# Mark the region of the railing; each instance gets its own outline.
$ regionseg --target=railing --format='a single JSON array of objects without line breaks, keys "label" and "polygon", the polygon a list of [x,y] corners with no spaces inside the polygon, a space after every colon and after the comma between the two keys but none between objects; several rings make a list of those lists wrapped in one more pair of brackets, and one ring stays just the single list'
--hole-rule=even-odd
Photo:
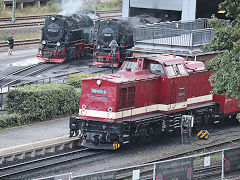
[{"label": "railing", "polygon": [[205,179],[214,177],[214,179],[225,179],[226,176],[231,177],[231,173],[238,172],[240,168],[240,147],[233,147],[235,148],[230,148],[206,153],[168,160],[156,162],[134,166],[111,170],[102,172],[99,172],[73,177],[71,173],[67,174],[59,175],[46,178],[41,178],[37,180],[52,178],[52,179],[57,178],[73,180],[98,179],[113,179],[111,180],[120,179],[134,179],[132,180],[146,179]]},{"label": "railing", "polygon": [[152,27],[146,27],[142,28],[138,28],[134,33],[134,41],[146,43],[159,44],[183,46],[197,46],[209,43],[214,37],[214,34],[212,29],[191,30],[173,29],[168,28]]},{"label": "railing", "polygon": [[[143,26],[139,26],[135,28],[134,29],[133,38],[135,42],[150,44],[148,43],[155,44],[169,45],[173,46],[175,45],[178,46],[189,46],[187,47],[198,46],[203,45],[208,43],[214,38],[214,34],[213,30],[209,24],[207,19],[197,19],[194,21],[189,21],[185,22],[179,21],[169,22],[157,23],[149,25]],[[228,24],[229,24],[229,22],[224,20],[222,21]]]}]

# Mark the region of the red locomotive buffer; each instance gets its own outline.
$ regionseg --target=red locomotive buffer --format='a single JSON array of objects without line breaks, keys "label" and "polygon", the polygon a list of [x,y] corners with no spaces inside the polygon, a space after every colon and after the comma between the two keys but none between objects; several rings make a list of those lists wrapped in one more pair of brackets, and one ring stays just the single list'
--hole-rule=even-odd
[{"label": "red locomotive buffer", "polygon": [[37,57],[40,62],[48,62],[61,63],[67,60],[73,59],[77,58],[77,59],[86,55],[90,55],[91,54],[93,50],[95,45],[94,43],[86,44],[84,39],[80,41],[77,41],[69,43],[68,44],[61,47],[56,47],[52,48],[46,47],[48,48],[42,48],[41,52]]},{"label": "red locomotive buffer", "polygon": [[235,117],[240,110],[238,103],[239,99],[233,98],[227,98],[223,95],[211,95],[211,86],[208,80],[212,72],[206,71],[202,62],[185,61],[180,57],[169,55],[159,55],[157,56],[148,56],[135,58],[127,58],[120,69],[116,74],[99,77],[89,78],[83,80],[80,103],[79,116],[70,118],[70,136],[74,136],[80,133],[80,140],[82,145],[87,147],[99,149],[116,149],[125,144],[130,143],[139,139],[151,142],[151,138],[166,133],[170,133],[176,131],[180,132],[180,127],[182,115],[191,115],[195,118],[193,124],[194,128],[198,128],[207,124],[213,124],[221,121],[225,119],[229,116]]}]

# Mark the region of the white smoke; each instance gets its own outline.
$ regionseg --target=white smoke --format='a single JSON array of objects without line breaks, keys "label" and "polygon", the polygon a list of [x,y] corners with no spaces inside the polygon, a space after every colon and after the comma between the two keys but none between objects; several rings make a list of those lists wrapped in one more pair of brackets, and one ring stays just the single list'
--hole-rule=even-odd
[{"label": "white smoke", "polygon": [[64,16],[69,16],[73,14],[78,11],[83,4],[84,2],[84,0],[62,0],[62,10],[59,14],[63,15]]}]

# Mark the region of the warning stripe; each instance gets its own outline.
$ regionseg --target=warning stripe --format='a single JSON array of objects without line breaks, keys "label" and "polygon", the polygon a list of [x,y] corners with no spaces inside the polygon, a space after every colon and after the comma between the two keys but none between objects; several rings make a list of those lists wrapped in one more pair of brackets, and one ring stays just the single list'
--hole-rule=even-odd
[{"label": "warning stripe", "polygon": [[203,131],[202,130],[197,134],[198,138],[202,133]]},{"label": "warning stripe", "polygon": [[208,132],[204,132],[200,137],[201,138],[203,138],[207,133]]}]

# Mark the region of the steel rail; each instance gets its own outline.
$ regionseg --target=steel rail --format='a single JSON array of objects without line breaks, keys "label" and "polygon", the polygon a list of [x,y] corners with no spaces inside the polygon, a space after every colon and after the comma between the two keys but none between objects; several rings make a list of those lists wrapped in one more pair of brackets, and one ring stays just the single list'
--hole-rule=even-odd
[{"label": "steel rail", "polygon": [[[136,169],[144,168],[148,168],[148,170],[142,171],[141,170],[141,174],[144,173],[151,173],[151,175],[150,174],[147,176],[151,176],[151,178],[149,179],[152,179],[153,168],[153,164],[157,162],[168,160],[170,160],[174,158],[178,158],[182,157],[186,155],[189,156],[189,153],[200,152],[204,150],[206,150],[206,148],[210,149],[214,147],[214,148],[231,143],[237,141],[239,141],[240,139],[239,134],[238,136],[236,135],[238,137],[233,139],[224,141],[206,146],[203,145],[202,147],[196,148],[192,150],[188,150],[183,152],[172,154],[166,156],[153,161],[150,161],[144,164],[136,166],[132,166],[130,167],[117,169],[105,171],[106,172],[111,172],[116,171],[117,176],[121,176],[116,179],[121,180],[123,180],[129,178],[131,175],[132,177],[132,171]],[[218,171],[219,166],[216,166],[212,167],[205,167]],[[198,157],[206,155],[207,153],[206,152],[205,154],[202,154]],[[197,171],[203,171],[203,169],[198,169],[200,170],[194,170]],[[218,175],[216,174],[212,174],[211,176]],[[197,155],[192,155],[195,156]],[[210,151],[209,153],[211,153]],[[145,179],[144,177],[143,179]]]},{"label": "steel rail", "polygon": [[[0,29],[15,28],[29,27],[36,26],[43,26],[45,24],[44,19],[42,21],[28,22],[15,23],[5,24],[0,24]],[[121,16],[120,12],[118,15],[110,15],[106,14],[106,16],[100,16],[100,19],[104,18],[105,20],[105,18],[108,19],[112,18],[121,17]],[[92,20],[94,20],[94,21],[98,20],[98,18]]]},{"label": "steel rail", "polygon": [[[1,168],[0,169],[0,178],[5,178],[11,176],[17,175],[23,173],[30,172],[37,169],[49,167],[54,165],[58,165],[64,163],[73,161],[86,158],[90,158],[104,153],[107,151],[93,152],[91,152],[89,151],[90,154],[86,155],[76,154],[78,153],[83,152],[81,153],[88,152],[89,148],[84,148],[82,149],[71,152],[63,153],[58,155],[54,155],[49,157],[42,158],[26,162],[17,164],[14,165]],[[60,160],[59,159],[60,157],[64,157],[70,155],[72,155],[75,154],[77,155],[75,157],[71,157],[66,159]],[[49,160],[51,162],[49,162],[43,165],[39,165],[36,163],[39,163]],[[32,165],[29,167],[22,168],[24,166],[28,166],[26,165]],[[4,173],[4,171],[10,171],[12,172],[8,172]],[[57,161],[51,161],[51,160],[54,160],[54,159]],[[19,168],[21,168],[22,169],[20,171]]]},{"label": "steel rail", "polygon": [[41,26],[45,24],[44,21],[38,21],[36,22],[24,22],[18,23],[4,24],[0,24],[0,29],[13,28],[20,27],[24,27],[37,26]]},{"label": "steel rail", "polygon": [[[14,43],[15,46],[28,45],[32,44],[36,44],[40,43],[40,39],[36,38],[37,39],[33,39],[19,40],[15,40]],[[7,42],[6,41],[4,42],[0,42],[0,48],[4,47],[8,47],[9,46]]]},{"label": "steel rail", "polygon": [[1,86],[4,87],[8,86],[28,76],[30,76],[41,72],[46,70],[60,65],[61,64],[54,64],[46,67],[44,67],[40,69],[38,69],[25,75],[21,76],[20,77],[9,82]]},{"label": "steel rail", "polygon": [[0,82],[1,81],[13,75],[15,75],[22,72],[30,69],[34,67],[38,66],[42,64],[45,64],[43,63],[37,63],[39,64],[34,64],[23,68],[14,72],[8,74],[0,78]]},{"label": "steel rail", "polygon": [[[19,20],[28,20],[39,19],[43,19],[50,16],[55,15],[53,14],[47,14],[47,15],[31,16],[24,16],[16,17],[17,22]],[[119,10],[111,10],[107,11],[97,11],[97,14],[101,14],[100,15],[102,14],[115,13],[121,13],[121,11]],[[1,19],[0,17],[0,22],[3,21],[11,21],[12,19],[13,18],[6,17],[2,17]]]},{"label": "steel rail", "polygon": [[[31,84],[36,82],[37,81],[42,81],[46,79],[52,79],[56,78],[55,79],[63,77],[65,78],[67,76],[71,74],[76,74],[84,72],[88,71],[86,70],[88,69],[84,69],[80,71],[75,71],[67,73],[60,75],[50,77],[46,78],[40,78],[36,80],[32,80],[27,82],[16,84],[14,85],[15,87],[20,86]],[[91,72],[92,73],[99,73],[104,72],[109,70],[109,68],[104,69],[98,70]]]}]

